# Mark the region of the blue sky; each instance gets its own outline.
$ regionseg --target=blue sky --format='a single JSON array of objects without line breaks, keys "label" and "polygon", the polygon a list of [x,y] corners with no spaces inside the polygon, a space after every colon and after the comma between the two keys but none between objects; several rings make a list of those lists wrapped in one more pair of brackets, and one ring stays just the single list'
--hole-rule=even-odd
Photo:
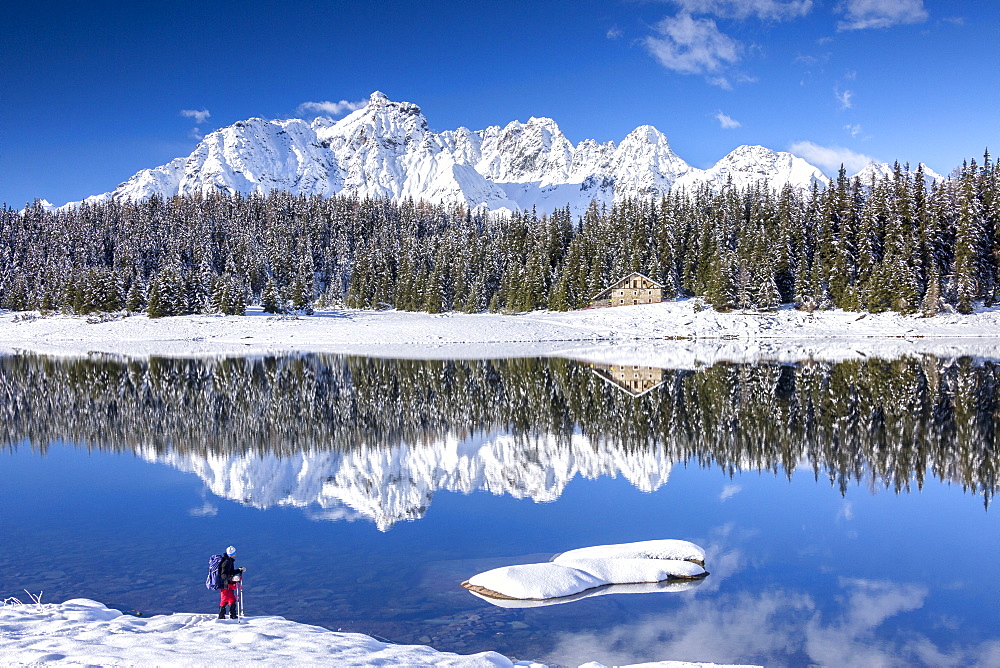
[{"label": "blue sky", "polygon": [[574,2],[330,1],[240,2],[53,2],[40,0],[4,5],[0,71],[0,201],[17,208],[39,196],[57,204],[110,190],[136,172],[192,152],[199,136],[246,118],[345,114],[374,90],[420,105],[432,129],[481,128],[542,115],[555,119],[570,140],[618,141],[638,125],[651,124],[663,131],[680,157],[699,168],[709,166],[740,144],[757,144],[798,153],[831,174],[842,161],[859,168],[866,160],[923,162],[943,174],[989,147],[1000,153],[1000,3],[990,0],[578,0]]}]

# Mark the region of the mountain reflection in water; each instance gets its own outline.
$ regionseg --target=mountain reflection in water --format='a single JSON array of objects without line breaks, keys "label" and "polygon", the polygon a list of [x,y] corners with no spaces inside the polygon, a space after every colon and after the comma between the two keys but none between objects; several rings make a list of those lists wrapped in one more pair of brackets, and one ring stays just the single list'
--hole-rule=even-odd
[{"label": "mountain reflection in water", "polygon": [[[998,665],[995,512],[985,511],[997,488],[998,364],[983,359],[918,357],[838,363],[720,364],[687,370],[604,366],[568,360],[422,361],[312,355],[246,358],[127,360],[103,355],[68,360],[21,354],[0,361],[0,470],[0,524],[12,538],[0,553],[0,596],[43,591],[47,601],[84,596],[143,614],[211,610],[217,600],[203,588],[205,555],[235,543],[251,573],[252,614],[276,614],[307,623],[465,653],[487,650],[562,666],[597,660],[607,665],[673,659],[776,665]],[[711,576],[692,590],[648,593],[608,590],[566,604],[510,609],[483,602],[458,585],[473,574],[503,565],[537,563],[569,548],[669,537],[691,539],[706,548]]]},{"label": "mountain reflection in water", "polygon": [[309,508],[319,518],[369,518],[384,530],[399,521],[421,518],[438,490],[483,491],[542,501],[556,500],[573,477],[623,476],[642,491],[654,491],[666,482],[673,463],[695,463],[732,472],[752,470],[791,473],[805,467],[843,491],[853,482],[899,491],[921,486],[927,474],[962,487],[988,505],[996,489],[1000,366],[990,361],[928,357],[824,363],[738,365],[720,364],[695,371],[596,365],[561,359],[514,359],[490,361],[422,361],[312,355],[255,358],[126,360],[102,355],[73,360],[23,355],[0,358],[0,439],[10,447],[26,440],[38,450],[63,440],[102,450],[126,451],[197,474],[216,495],[259,507],[291,505]]}]

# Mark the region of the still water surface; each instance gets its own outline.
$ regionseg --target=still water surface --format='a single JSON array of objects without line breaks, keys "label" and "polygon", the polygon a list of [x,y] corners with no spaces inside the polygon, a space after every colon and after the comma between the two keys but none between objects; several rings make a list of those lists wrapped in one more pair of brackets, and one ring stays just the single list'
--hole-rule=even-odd
[{"label": "still water surface", "polygon": [[[233,543],[247,572],[247,610],[461,653],[489,649],[559,665],[674,659],[790,665],[1000,665],[999,526],[989,504],[997,488],[1000,366],[977,360],[921,358],[835,364],[721,365],[695,370],[620,369],[562,360],[413,361],[317,356],[248,359],[123,361],[104,357],[70,360],[16,355],[0,359],[0,405],[4,451],[0,456],[0,597],[44,590],[45,601],[84,596],[142,614],[215,609],[216,597],[203,586],[206,557]],[[539,561],[574,547],[656,538],[686,538],[707,547],[709,577],[691,591],[604,595],[542,608],[505,610],[476,598],[457,585],[472,575],[496,566]]]}]

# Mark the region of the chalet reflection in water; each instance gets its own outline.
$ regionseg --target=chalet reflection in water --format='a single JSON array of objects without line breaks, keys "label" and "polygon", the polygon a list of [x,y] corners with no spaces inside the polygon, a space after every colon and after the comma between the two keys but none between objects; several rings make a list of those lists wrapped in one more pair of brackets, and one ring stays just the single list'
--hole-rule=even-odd
[{"label": "chalet reflection in water", "polygon": [[644,366],[631,366],[592,364],[591,368],[594,374],[610,383],[619,389],[634,397],[639,397],[663,384],[664,380],[664,370],[660,368]]}]

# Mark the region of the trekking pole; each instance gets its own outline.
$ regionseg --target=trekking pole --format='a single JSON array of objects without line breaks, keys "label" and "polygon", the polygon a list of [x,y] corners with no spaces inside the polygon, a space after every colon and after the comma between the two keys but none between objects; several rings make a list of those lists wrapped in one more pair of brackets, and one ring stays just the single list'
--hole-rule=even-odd
[{"label": "trekking pole", "polygon": [[242,624],[243,619],[244,615],[243,596],[243,582],[241,577],[238,590],[238,623]]}]

